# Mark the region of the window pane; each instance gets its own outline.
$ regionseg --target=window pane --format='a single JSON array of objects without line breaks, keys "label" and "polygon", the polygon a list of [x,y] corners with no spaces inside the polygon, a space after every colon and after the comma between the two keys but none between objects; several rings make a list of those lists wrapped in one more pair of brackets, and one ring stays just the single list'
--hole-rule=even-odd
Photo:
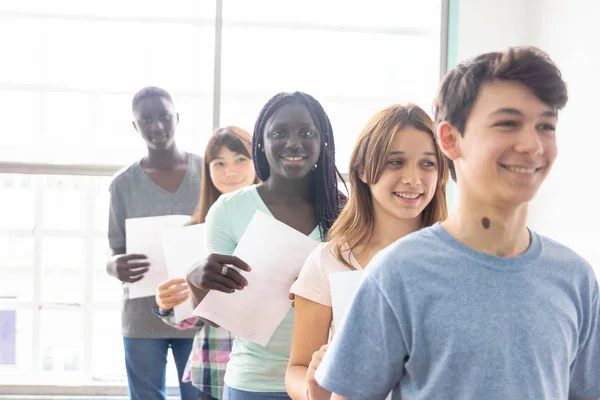
[{"label": "window pane", "polygon": [[[10,110],[10,118],[5,118],[3,128],[4,134],[0,136],[0,160],[9,161],[21,161],[19,154],[19,150],[26,147],[31,147],[39,145],[41,126],[41,96],[39,93],[26,91],[0,90],[0,110]],[[9,41],[3,39],[0,43]],[[0,62],[0,68],[4,64]]]},{"label": "window pane", "polygon": [[95,177],[94,180],[94,226],[93,228],[95,231],[106,232],[108,228],[109,208],[110,201],[109,186],[112,179],[111,177]]},{"label": "window pane", "polygon": [[255,123],[262,108],[270,98],[270,94],[265,96],[255,97],[247,96],[243,97],[239,96],[223,98],[222,102],[221,109],[221,126],[235,125],[247,130],[252,136]]},{"label": "window pane", "polygon": [[[87,78],[86,87],[91,85],[99,90],[105,91],[109,90],[134,94],[141,87],[149,85],[161,86],[170,91],[173,95],[177,92],[196,92],[211,93],[214,64],[214,28],[210,26],[197,26],[182,24],[137,23],[114,21],[99,22],[93,33],[102,43],[94,57],[96,64],[91,71],[95,71],[97,76]],[[119,60],[129,60],[125,64]]]},{"label": "window pane", "polygon": [[33,282],[34,246],[32,237],[26,237],[6,236],[4,235],[0,237],[0,299],[8,299],[20,301],[31,301],[33,298]]},{"label": "window pane", "polygon": [[[41,19],[43,30],[42,49],[43,65],[43,83],[70,88],[82,88],[98,77],[96,75],[98,70],[95,64],[96,60],[97,49],[102,48],[100,39],[94,34],[99,23],[93,21],[57,19]],[[76,116],[68,109],[64,109],[60,115]]]},{"label": "window pane", "polygon": [[42,263],[42,284],[41,289],[43,301],[74,303],[83,301],[84,295],[85,243],[83,239],[75,238],[43,238],[42,243],[41,261]]},{"label": "window pane", "polygon": [[112,311],[93,311],[92,344],[92,373],[95,381],[126,381],[123,344],[123,340],[121,332],[121,319],[119,309]]},{"label": "window pane", "polygon": [[34,258],[33,237],[30,235],[23,237],[4,235],[0,235],[0,267],[25,268],[33,268]]},{"label": "window pane", "polygon": [[[0,54],[3,54],[2,61],[0,64],[0,76],[4,82],[19,83],[41,83],[42,53],[42,24],[40,20],[31,18],[17,18],[0,15],[0,37],[4,38],[0,42]],[[5,0],[0,3],[7,3]],[[13,39],[18,37],[18,41]]]},{"label": "window pane", "polygon": [[92,129],[92,99],[90,95],[77,93],[44,93],[43,101],[44,134],[40,144],[34,148],[38,149],[36,159],[45,161],[60,160],[60,163],[75,163],[84,161],[87,154],[90,154],[89,140]]},{"label": "window pane", "polygon": [[334,133],[336,153],[336,164],[341,172],[348,173],[349,160],[356,141],[362,130],[373,115],[388,104],[343,104],[332,102],[325,102],[323,106],[327,113],[330,119]]},{"label": "window pane", "polygon": [[180,115],[180,122],[177,131],[177,142],[179,147],[187,151],[203,156],[205,144],[212,133],[212,102],[204,98],[185,96],[179,96],[174,99],[176,109]]},{"label": "window pane", "polygon": [[2,200],[2,207],[0,207],[0,229],[34,229],[34,198],[35,194],[34,187],[35,176],[30,175],[12,174],[0,174],[0,197]]},{"label": "window pane", "polygon": [[43,207],[43,227],[47,229],[72,229],[83,230],[85,227],[86,215],[86,181],[87,177],[79,176],[44,176],[44,182]]},{"label": "window pane", "polygon": [[175,96],[175,92],[187,92],[211,94],[214,66],[214,28],[210,26],[198,26],[175,24],[154,24],[146,25],[141,38],[146,44],[145,54],[146,58],[146,82],[163,87],[168,90]]},{"label": "window pane", "polygon": [[124,2],[119,0],[88,1],[72,0],[54,0],[50,2],[45,0],[0,1],[0,11],[31,12],[55,15],[89,15],[113,17],[132,17],[139,18],[150,17],[173,18],[214,18],[215,0],[170,0],[167,7],[163,0],[128,0]]},{"label": "window pane", "polygon": [[47,372],[77,372],[82,370],[83,366],[84,330],[84,323],[83,312],[79,311],[51,310],[41,310],[41,355],[42,371]]},{"label": "window pane", "polygon": [[[426,96],[433,98],[439,79],[439,38],[435,36],[418,36],[278,29],[228,27],[223,30],[223,82],[224,102],[236,93],[262,93],[272,95],[282,90],[290,91],[301,90],[312,94],[316,97],[325,96],[360,98],[388,97],[399,94],[412,98]],[[264,43],[268,43],[278,51],[272,58],[259,63],[239,63],[239,59],[252,59],[263,52]]]},{"label": "window pane", "polygon": [[28,310],[0,309],[0,375],[16,373],[31,373],[33,333],[32,312]]},{"label": "window pane", "polygon": [[238,21],[253,22],[268,22],[291,26],[295,23],[337,25],[389,27],[434,28],[438,26],[441,19],[441,2],[437,0],[371,0],[367,2],[350,2],[342,0],[330,0],[326,1],[314,0],[306,0],[299,2],[295,2],[272,0],[254,0],[250,2],[243,0],[225,0],[223,4],[223,17],[226,22]]},{"label": "window pane", "polygon": [[[7,60],[0,65],[0,75],[8,84],[27,84],[23,91],[0,89],[0,107],[16,111],[7,128],[11,134],[0,140],[0,160],[5,161],[123,165],[145,153],[143,143],[131,125],[131,97],[142,87],[151,85],[165,87],[176,100],[191,97],[194,105],[192,114],[183,116],[182,133],[212,130],[212,102],[214,67],[214,25],[201,19],[214,20],[215,1],[198,2],[190,0],[179,0],[165,8],[164,2],[153,1],[148,3],[137,0],[124,3],[113,0],[106,2],[75,2],[63,0],[65,13],[88,15],[84,18],[23,18],[0,16],[0,36],[5,37],[19,37],[18,46],[15,41],[0,41],[0,50]],[[54,3],[24,1],[22,6],[6,6],[7,11],[62,14],[61,7]],[[101,15],[123,17],[129,15],[135,19],[112,20],[89,18]],[[193,147],[199,144],[182,135],[184,145]],[[39,87],[40,93],[24,92],[32,88]],[[151,16],[158,19],[144,20]]]},{"label": "window pane", "polygon": [[[150,23],[126,21],[102,21],[49,19],[44,21],[44,74],[46,83],[68,87],[93,89],[102,91],[135,92],[142,86],[151,85],[162,86],[171,91],[211,92],[214,50],[214,28],[210,26],[196,26],[188,24],[164,23]],[[78,57],[73,57],[73,51],[78,53]]]},{"label": "window pane", "polygon": [[0,267],[0,299],[3,299],[19,301],[29,301],[33,300],[34,279],[33,268],[27,268],[23,267],[15,268]]},{"label": "window pane", "polygon": [[95,239],[94,244],[94,271],[93,294],[93,298],[94,302],[105,302],[119,304],[123,295],[122,285],[120,281],[113,277],[108,275],[106,271],[106,257],[108,246],[108,239],[105,237],[101,239]]}]

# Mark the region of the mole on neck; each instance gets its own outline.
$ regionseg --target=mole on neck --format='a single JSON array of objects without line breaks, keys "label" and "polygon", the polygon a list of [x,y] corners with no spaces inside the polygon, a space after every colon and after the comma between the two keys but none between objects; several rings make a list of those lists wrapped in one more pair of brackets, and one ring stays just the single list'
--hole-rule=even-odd
[{"label": "mole on neck", "polygon": [[484,216],[481,220],[481,223],[484,229],[488,230],[490,226],[490,222],[489,218],[485,217]]}]

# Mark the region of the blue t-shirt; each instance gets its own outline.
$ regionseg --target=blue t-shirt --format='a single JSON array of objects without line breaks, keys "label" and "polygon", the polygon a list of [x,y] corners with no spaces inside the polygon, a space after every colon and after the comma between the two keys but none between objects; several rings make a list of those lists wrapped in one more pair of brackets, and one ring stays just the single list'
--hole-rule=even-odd
[{"label": "blue t-shirt", "polygon": [[403,238],[382,251],[374,258],[341,326],[316,373],[316,379],[325,388],[354,400],[367,399],[383,399],[393,388],[393,399],[525,400],[600,399],[600,305],[598,284],[591,266],[569,248],[532,232],[530,249],[518,257],[500,258],[472,250],[449,235],[439,223]]}]

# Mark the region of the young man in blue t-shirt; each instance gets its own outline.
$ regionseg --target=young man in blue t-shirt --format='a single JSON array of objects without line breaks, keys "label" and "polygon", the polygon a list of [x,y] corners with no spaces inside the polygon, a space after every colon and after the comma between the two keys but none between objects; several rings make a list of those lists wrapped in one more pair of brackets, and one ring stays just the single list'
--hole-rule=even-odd
[{"label": "young man in blue t-shirt", "polygon": [[403,238],[378,254],[371,264],[344,321],[317,370],[316,379],[326,389],[350,399],[383,399],[393,389],[393,399],[524,400],[600,399],[600,302],[598,284],[591,266],[570,249],[529,230],[526,225],[528,205],[549,173],[558,152],[555,133],[558,111],[565,106],[568,96],[560,72],[546,54],[535,48],[527,47],[482,55],[455,68],[442,81],[435,104],[436,135],[440,148],[450,161],[452,177],[458,182],[456,210],[446,221]]}]

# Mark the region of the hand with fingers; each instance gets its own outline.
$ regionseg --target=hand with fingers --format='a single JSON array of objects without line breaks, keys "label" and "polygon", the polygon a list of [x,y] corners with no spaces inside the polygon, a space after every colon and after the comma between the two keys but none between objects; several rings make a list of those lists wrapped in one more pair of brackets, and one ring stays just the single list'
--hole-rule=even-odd
[{"label": "hand with fingers", "polygon": [[150,264],[146,255],[138,254],[119,254],[114,256],[107,262],[107,269],[108,273],[123,282],[127,282],[131,283],[139,281],[143,278],[145,273],[149,270]]},{"label": "hand with fingers", "polygon": [[165,281],[158,285],[157,292],[155,297],[158,307],[163,310],[166,311],[173,309],[174,307],[183,303],[189,298],[190,294],[189,287],[185,279],[176,278]]},{"label": "hand with fingers", "polygon": [[235,269],[230,266],[234,266],[243,271],[249,272],[252,269],[244,261],[234,256],[215,254],[214,253],[207,256],[201,265],[189,272],[187,278],[188,284],[197,288],[203,291],[217,290],[226,293],[232,293],[236,290],[241,290],[248,285],[248,281]]},{"label": "hand with fingers", "polygon": [[328,346],[329,345],[325,344],[317,351],[313,353],[312,359],[309,365],[306,377],[308,386],[308,399],[314,399],[328,398],[332,394],[319,385],[315,378],[315,374],[327,350]]}]

